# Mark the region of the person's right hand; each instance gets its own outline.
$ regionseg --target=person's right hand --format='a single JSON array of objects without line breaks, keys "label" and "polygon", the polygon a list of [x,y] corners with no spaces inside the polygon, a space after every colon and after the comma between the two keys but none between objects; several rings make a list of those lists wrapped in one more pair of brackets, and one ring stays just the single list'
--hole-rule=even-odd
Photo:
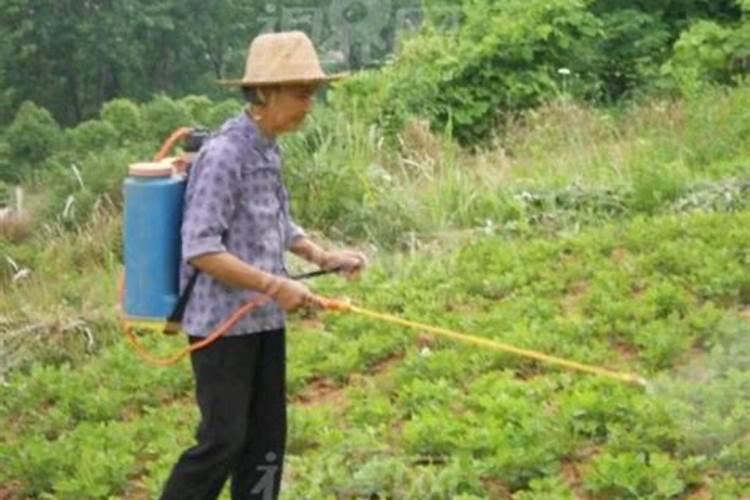
[{"label": "person's right hand", "polygon": [[284,311],[291,312],[303,307],[321,307],[320,301],[306,286],[299,282],[289,279],[281,277],[274,277],[264,293],[277,302]]}]

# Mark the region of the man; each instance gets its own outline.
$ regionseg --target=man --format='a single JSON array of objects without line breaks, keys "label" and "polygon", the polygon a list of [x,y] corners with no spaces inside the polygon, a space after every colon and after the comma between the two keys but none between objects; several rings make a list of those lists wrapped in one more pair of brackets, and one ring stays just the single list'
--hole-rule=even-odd
[{"label": "man", "polygon": [[250,45],[244,79],[226,83],[241,87],[250,104],[246,111],[227,122],[202,148],[192,168],[186,195],[186,206],[182,230],[184,263],[181,282],[185,285],[196,270],[198,274],[182,322],[192,344],[204,338],[239,307],[259,294],[269,295],[274,301],[250,314],[214,344],[193,353],[191,359],[196,382],[196,396],[202,418],[196,434],[197,444],[183,453],[174,468],[163,493],[162,500],[216,499],[230,476],[232,499],[275,498],[279,495],[286,436],[285,361],[285,312],[320,304],[320,300],[303,285],[287,278],[283,252],[288,250],[327,270],[336,269],[351,278],[367,266],[367,257],[356,251],[325,251],[306,237],[305,232],[290,219],[288,195],[282,179],[280,151],[275,138],[298,129],[312,108],[317,87],[338,77],[324,75],[313,44],[303,32],[260,35]]}]

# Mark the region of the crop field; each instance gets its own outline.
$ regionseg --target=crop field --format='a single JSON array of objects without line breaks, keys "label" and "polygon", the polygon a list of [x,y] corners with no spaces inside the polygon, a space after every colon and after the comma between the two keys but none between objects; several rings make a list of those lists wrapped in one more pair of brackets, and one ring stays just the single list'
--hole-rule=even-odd
[{"label": "crop field", "polygon": [[[365,280],[351,286],[326,278],[315,289],[326,296],[343,297],[370,308],[619,371],[637,373],[651,381],[647,389],[569,371],[349,315],[328,314],[296,319],[289,325],[288,390],[291,401],[288,460],[284,478],[285,498],[539,498],[741,498],[750,494],[750,410],[747,395],[750,391],[750,213],[712,214],[698,212],[633,220],[555,237],[535,235],[524,238],[476,235],[468,244],[414,256],[392,255],[382,260]],[[166,369],[143,364],[123,339],[84,364],[35,365],[26,373],[11,377],[0,389],[1,443],[0,484],[25,498],[155,498],[178,453],[192,442],[197,418],[188,361]],[[149,347],[166,354],[182,346],[182,339],[150,337]]]}]

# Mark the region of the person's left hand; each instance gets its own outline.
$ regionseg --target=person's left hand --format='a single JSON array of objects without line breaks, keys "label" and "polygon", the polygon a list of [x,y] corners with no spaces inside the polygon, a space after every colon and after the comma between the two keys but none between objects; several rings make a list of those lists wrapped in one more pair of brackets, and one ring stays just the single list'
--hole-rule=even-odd
[{"label": "person's left hand", "polygon": [[368,265],[368,258],[364,253],[352,250],[327,251],[320,266],[325,270],[331,270],[338,269],[340,274],[351,280],[357,277]]}]

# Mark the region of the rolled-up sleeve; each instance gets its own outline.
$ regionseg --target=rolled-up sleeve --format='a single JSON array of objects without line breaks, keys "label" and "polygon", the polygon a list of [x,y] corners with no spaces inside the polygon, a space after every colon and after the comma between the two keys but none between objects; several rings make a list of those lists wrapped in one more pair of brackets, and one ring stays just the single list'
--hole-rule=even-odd
[{"label": "rolled-up sleeve", "polygon": [[239,195],[241,165],[234,146],[222,138],[218,138],[208,144],[200,154],[190,174],[188,193],[181,232],[182,240],[182,257],[185,262],[202,255],[225,252],[226,247],[222,239],[229,227]]},{"label": "rolled-up sleeve", "polygon": [[289,217],[287,217],[286,222],[286,230],[285,247],[288,251],[296,240],[307,235],[304,230],[299,226]]}]

